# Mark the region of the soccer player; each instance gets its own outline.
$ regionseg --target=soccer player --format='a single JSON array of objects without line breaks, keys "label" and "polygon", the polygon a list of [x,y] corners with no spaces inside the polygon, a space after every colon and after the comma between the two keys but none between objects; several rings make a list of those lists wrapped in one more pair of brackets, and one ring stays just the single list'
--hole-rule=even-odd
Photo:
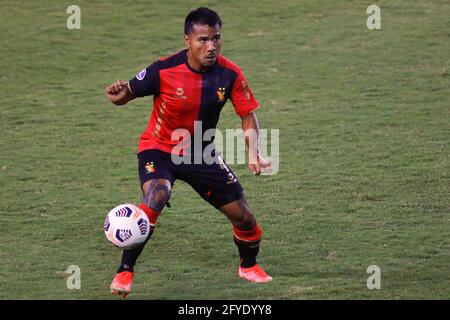
[{"label": "soccer player", "polygon": [[[238,276],[252,282],[267,282],[273,280],[256,262],[262,231],[245,199],[241,185],[232,171],[217,153],[211,153],[215,160],[212,164],[201,161],[185,161],[181,164],[174,162],[172,156],[181,152],[175,149],[180,140],[172,140],[172,133],[179,128],[193,136],[201,120],[201,134],[207,130],[215,128],[222,108],[229,98],[240,118],[249,152],[249,167],[254,175],[258,175],[263,171],[271,168],[271,164],[259,154],[257,139],[259,132],[259,124],[255,111],[259,106],[250,89],[242,71],[237,65],[221,55],[221,20],[217,13],[204,7],[191,11],[185,19],[184,34],[185,49],[171,56],[158,60],[140,72],[127,83],[119,80],[105,88],[107,97],[115,105],[123,105],[136,98],[153,95],[153,110],[146,129],[140,138],[138,145],[139,174],[143,195],[140,207],[149,217],[151,227],[147,242],[155,229],[157,218],[168,202],[175,180],[179,179],[185,181],[205,200],[224,214],[233,226],[234,240],[240,255],[240,265],[238,269]],[[110,287],[112,293],[126,297],[131,291],[135,263],[144,248],[145,243],[139,247],[123,251],[121,263]],[[199,155],[193,152],[191,158]],[[206,147],[203,143],[200,152]]]}]

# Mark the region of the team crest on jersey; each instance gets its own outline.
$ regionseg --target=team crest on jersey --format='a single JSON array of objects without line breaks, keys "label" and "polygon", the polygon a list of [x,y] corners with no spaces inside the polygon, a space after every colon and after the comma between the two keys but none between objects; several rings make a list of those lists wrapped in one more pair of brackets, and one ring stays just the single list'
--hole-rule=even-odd
[{"label": "team crest on jersey", "polygon": [[217,95],[217,96],[220,102],[224,102],[225,98],[225,89],[224,87],[220,87],[219,89],[218,87],[217,93],[216,91]]},{"label": "team crest on jersey", "polygon": [[139,80],[143,80],[146,74],[146,69],[143,69],[143,70],[139,72],[136,76],[137,79]]},{"label": "team crest on jersey", "polygon": [[152,173],[156,171],[156,169],[153,162],[147,162],[146,166],[145,164],[145,168],[147,172],[148,173]]}]

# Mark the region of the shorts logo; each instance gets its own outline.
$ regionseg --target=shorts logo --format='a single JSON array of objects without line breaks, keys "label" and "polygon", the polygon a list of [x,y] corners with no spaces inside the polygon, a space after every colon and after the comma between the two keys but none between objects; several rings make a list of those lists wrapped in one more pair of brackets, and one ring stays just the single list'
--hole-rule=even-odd
[{"label": "shorts logo", "polygon": [[228,172],[227,177],[228,181],[225,183],[229,184],[237,182],[237,180],[233,174],[234,173]]},{"label": "shorts logo", "polygon": [[183,88],[177,88],[176,90],[176,94],[179,96],[183,95],[184,91]]},{"label": "shorts logo", "polygon": [[216,91],[217,95],[217,96],[220,102],[224,102],[225,98],[225,89],[224,87],[221,87]]},{"label": "shorts logo", "polygon": [[143,69],[143,70],[139,72],[136,76],[137,79],[139,80],[143,80],[146,74],[146,69]]},{"label": "shorts logo", "polygon": [[147,162],[146,166],[145,164],[145,168],[147,172],[148,173],[152,173],[156,171],[155,166],[154,168],[154,163],[152,162]]}]

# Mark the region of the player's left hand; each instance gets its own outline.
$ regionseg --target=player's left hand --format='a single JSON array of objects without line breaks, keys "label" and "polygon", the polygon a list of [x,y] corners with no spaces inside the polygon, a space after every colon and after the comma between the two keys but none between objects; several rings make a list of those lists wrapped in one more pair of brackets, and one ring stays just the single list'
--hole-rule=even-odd
[{"label": "player's left hand", "polygon": [[271,170],[272,169],[272,165],[271,162],[265,159],[259,154],[258,153],[257,158],[255,163],[249,163],[248,167],[254,175],[259,175],[263,172],[266,172]]}]

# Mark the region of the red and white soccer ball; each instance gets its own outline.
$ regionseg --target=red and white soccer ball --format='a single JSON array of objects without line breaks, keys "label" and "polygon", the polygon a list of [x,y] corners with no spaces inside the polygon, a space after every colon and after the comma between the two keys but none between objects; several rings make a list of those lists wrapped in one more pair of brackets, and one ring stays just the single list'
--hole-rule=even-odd
[{"label": "red and white soccer ball", "polygon": [[139,208],[131,204],[122,204],[112,209],[107,215],[104,222],[104,231],[108,240],[116,246],[123,249],[131,249],[144,242],[149,234],[150,227],[147,215]]}]

